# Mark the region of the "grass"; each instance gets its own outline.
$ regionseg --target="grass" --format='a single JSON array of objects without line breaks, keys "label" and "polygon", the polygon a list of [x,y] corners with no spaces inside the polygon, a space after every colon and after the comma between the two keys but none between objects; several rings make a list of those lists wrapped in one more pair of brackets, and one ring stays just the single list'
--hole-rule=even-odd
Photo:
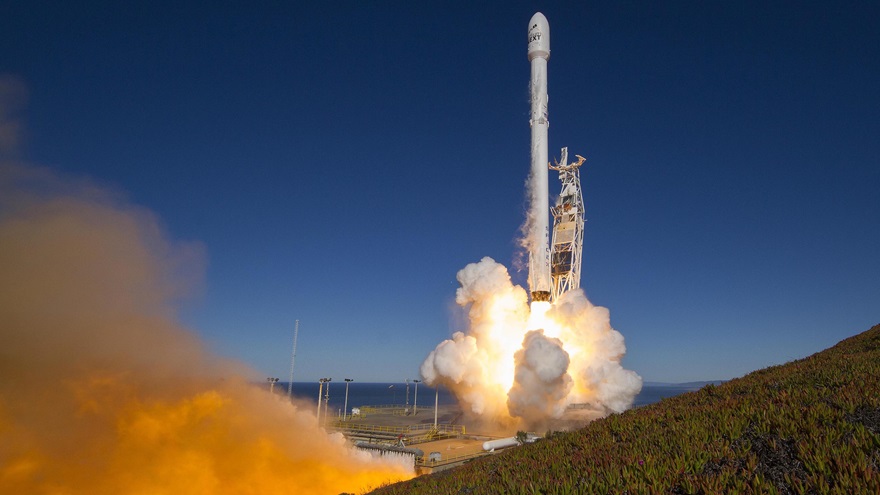
[{"label": "grass", "polygon": [[549,434],[547,439],[476,460],[459,468],[383,487],[371,493],[379,495],[414,494],[579,494],[583,493],[678,494],[746,493],[753,494],[880,494],[880,324],[824,351],[798,361],[767,368],[717,386],[709,385],[698,391],[666,399],[658,403],[596,421],[579,430]]}]

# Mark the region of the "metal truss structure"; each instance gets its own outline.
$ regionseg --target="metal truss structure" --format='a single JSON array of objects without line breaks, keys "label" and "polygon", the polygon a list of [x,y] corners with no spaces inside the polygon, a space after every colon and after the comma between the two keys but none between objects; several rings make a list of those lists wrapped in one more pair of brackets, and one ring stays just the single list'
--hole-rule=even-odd
[{"label": "metal truss structure", "polygon": [[577,154],[578,162],[568,163],[568,147],[561,149],[561,160],[553,166],[548,164],[549,168],[558,172],[562,186],[560,194],[551,210],[554,219],[551,244],[551,301],[555,302],[561,295],[580,286],[584,225],[584,205],[579,173],[579,168],[585,161],[584,157]]}]

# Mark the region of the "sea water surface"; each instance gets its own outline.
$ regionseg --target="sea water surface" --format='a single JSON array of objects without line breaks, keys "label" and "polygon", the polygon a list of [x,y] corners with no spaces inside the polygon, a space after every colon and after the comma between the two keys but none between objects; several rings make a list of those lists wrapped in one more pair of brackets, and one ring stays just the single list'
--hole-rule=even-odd
[{"label": "sea water surface", "polygon": [[[416,393],[416,383],[410,382],[408,386],[405,382],[395,383],[367,383],[355,381],[348,383],[348,415],[353,407],[385,405],[416,405],[420,407],[433,407],[436,399],[439,405],[456,404],[455,398],[449,390],[443,387],[438,390],[420,383]],[[698,390],[703,384],[682,384],[678,385],[644,385],[641,391],[635,398],[633,407],[638,407],[658,402],[663,399]],[[346,381],[332,381],[322,387],[321,395],[329,395],[327,410],[330,415],[341,416],[346,402]],[[316,382],[294,382],[291,392],[294,397],[311,402],[317,406],[320,384]],[[279,382],[274,387],[275,394],[288,394],[288,382]]]}]

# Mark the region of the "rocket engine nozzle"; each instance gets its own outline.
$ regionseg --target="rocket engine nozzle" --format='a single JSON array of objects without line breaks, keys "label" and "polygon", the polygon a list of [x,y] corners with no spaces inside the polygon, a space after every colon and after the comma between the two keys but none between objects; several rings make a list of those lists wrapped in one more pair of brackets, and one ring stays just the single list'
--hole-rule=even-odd
[{"label": "rocket engine nozzle", "polygon": [[551,291],[535,291],[531,293],[531,298],[532,302],[551,302]]}]

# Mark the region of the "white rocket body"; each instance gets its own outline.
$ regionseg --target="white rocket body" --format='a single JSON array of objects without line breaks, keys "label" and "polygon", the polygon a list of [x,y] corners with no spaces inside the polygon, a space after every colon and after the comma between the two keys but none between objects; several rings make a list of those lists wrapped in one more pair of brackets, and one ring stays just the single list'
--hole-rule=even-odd
[{"label": "white rocket body", "polygon": [[530,93],[531,107],[530,117],[531,135],[531,229],[529,233],[529,284],[533,301],[549,301],[551,284],[549,230],[548,139],[548,127],[547,65],[550,54],[549,25],[544,15],[539,12],[534,14],[529,22],[528,37],[528,56],[531,66]]}]

